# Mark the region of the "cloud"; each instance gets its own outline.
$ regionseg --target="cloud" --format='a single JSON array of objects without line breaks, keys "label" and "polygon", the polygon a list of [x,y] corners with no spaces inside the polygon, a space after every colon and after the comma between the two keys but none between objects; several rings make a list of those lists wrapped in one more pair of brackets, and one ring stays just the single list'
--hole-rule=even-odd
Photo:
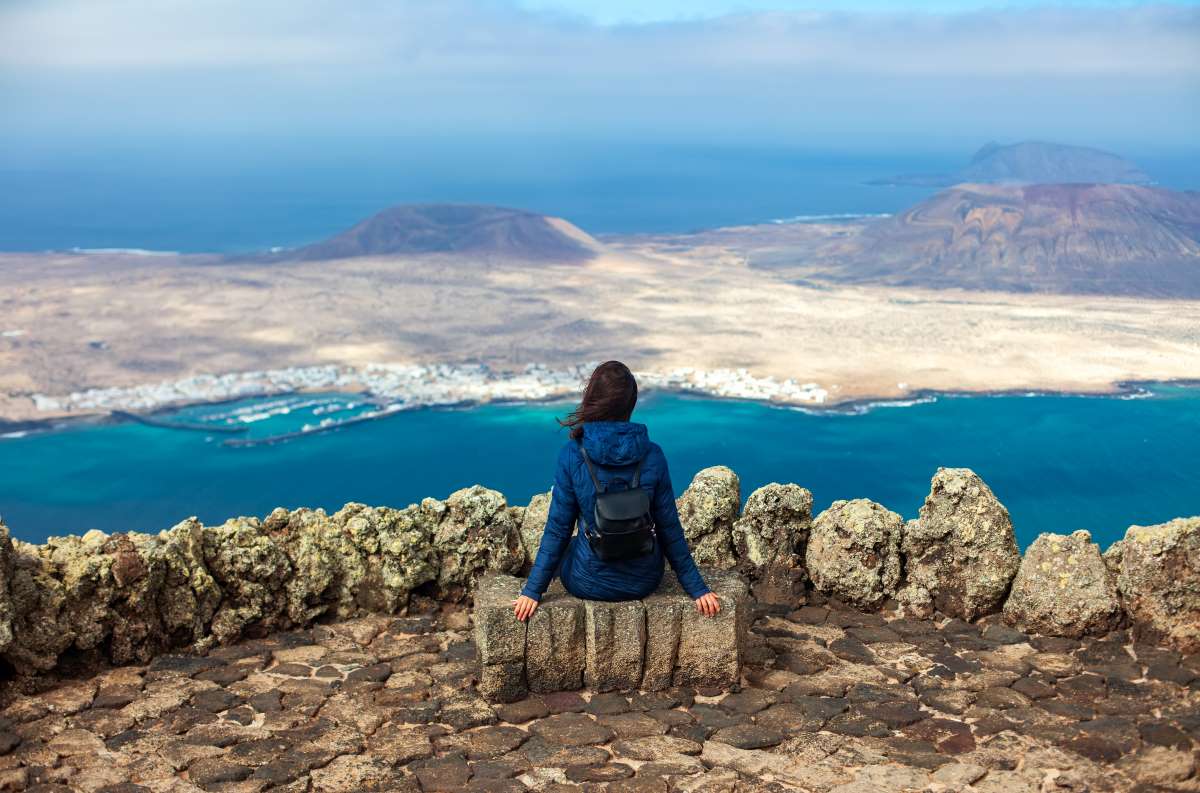
[{"label": "cloud", "polygon": [[739,13],[708,19],[608,27],[549,13],[538,13],[493,0],[388,1],[384,0],[43,0],[0,5],[0,67],[95,70],[343,68],[454,76],[552,76],[554,66],[572,73],[649,73],[660,67],[668,70],[785,68],[933,75],[953,72],[978,75],[1034,74],[1069,75],[1200,74],[1200,9],[1175,6],[1128,7],[1103,10],[1062,7],[979,11],[957,14],[807,11]]},{"label": "cloud", "polygon": [[205,0],[21,0],[0,5],[0,99],[28,112],[68,117],[81,97],[99,96],[119,114],[147,117],[151,109],[170,119],[287,120],[320,123],[333,117],[413,123],[599,127],[614,125],[742,130],[774,124],[793,131],[808,123],[830,135],[879,114],[917,124],[922,115],[945,119],[953,110],[1001,119],[1007,114],[1101,114],[1106,102],[1118,112],[1168,112],[1177,123],[1194,123],[1200,103],[1200,10],[1184,5],[1095,9],[1068,7],[986,10],[960,14],[814,11],[739,13],[714,18],[607,27],[573,16],[528,10],[501,0]]}]

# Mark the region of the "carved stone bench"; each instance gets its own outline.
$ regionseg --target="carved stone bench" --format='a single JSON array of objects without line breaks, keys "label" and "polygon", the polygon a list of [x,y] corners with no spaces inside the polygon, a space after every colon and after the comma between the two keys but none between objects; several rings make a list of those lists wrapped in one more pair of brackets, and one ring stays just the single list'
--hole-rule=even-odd
[{"label": "carved stone bench", "polygon": [[748,586],[734,573],[704,569],[705,581],[721,600],[722,612],[711,619],[696,612],[693,600],[682,591],[673,572],[668,569],[658,590],[644,600],[615,603],[581,600],[570,595],[555,581],[527,625],[514,618],[512,604],[520,592],[524,580],[507,575],[487,574],[476,586],[474,606],[475,634],[481,668],[479,691],[487,700],[504,702],[522,699],[528,692],[541,693],[588,688],[594,691],[625,690],[659,690],[674,686],[729,688],[738,681],[749,617]]}]

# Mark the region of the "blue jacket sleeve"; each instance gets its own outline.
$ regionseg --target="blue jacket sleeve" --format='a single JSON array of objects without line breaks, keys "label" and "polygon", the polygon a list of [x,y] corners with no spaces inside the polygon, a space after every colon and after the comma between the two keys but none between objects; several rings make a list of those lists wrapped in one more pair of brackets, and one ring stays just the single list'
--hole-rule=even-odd
[{"label": "blue jacket sleeve", "polygon": [[662,475],[656,486],[654,497],[653,515],[659,540],[662,544],[664,553],[684,590],[695,600],[710,591],[695,563],[685,537],[676,506],[674,493],[665,456],[662,459]]},{"label": "blue jacket sleeve", "polygon": [[560,451],[547,521],[537,555],[521,594],[539,601],[549,585],[573,533],[579,512],[578,502],[570,476],[571,448],[568,444]]}]

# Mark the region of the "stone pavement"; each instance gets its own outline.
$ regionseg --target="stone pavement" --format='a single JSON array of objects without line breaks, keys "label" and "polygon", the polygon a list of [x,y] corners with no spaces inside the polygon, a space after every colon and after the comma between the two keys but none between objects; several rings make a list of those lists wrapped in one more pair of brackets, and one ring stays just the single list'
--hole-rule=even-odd
[{"label": "stone pavement", "polygon": [[922,790],[1027,793],[1050,791],[1200,791],[1195,771],[1200,730],[1200,656],[1134,644],[1124,631],[1084,640],[1030,638],[989,617],[974,625],[957,620],[918,620],[861,613],[817,596],[787,616],[760,616],[749,632],[740,691],[680,687],[646,693],[557,692],[491,706],[477,692],[478,665],[469,615],[460,608],[414,597],[406,617],[369,617],[242,641],[198,657],[167,654],[145,665],[104,669],[89,677],[60,681],[38,695],[15,696],[0,714],[0,790],[57,791],[522,791],[801,791],[849,793]]},{"label": "stone pavement", "polygon": [[750,607],[747,585],[734,572],[704,569],[705,580],[724,605],[720,613],[710,619],[699,614],[673,574],[667,574],[656,592],[643,600],[613,603],[581,600],[568,594],[556,580],[527,624],[516,620],[512,606],[524,583],[522,578],[492,573],[482,577],[474,593],[475,636],[481,664],[478,692],[490,702],[511,702],[532,692],[545,693],[586,688],[592,691],[630,690],[659,691],[674,685],[727,688],[737,684],[746,643],[747,614]]}]

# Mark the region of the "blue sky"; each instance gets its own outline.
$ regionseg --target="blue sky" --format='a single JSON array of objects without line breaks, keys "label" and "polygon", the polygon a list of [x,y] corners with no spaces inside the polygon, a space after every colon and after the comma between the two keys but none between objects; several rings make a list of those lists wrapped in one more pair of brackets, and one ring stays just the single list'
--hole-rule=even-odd
[{"label": "blue sky", "polygon": [[[816,10],[853,12],[892,13],[902,11],[944,14],[983,10],[1029,8],[1048,4],[1034,0],[914,0],[907,2],[880,0],[521,0],[521,5],[528,9],[545,10],[578,15],[601,24],[644,23],[718,17],[723,15],[761,11],[805,11]],[[1156,4],[1131,0],[1059,0],[1052,5],[1092,8],[1143,6]],[[1198,5],[1200,0],[1186,0],[1178,5]]]},{"label": "blue sky", "polygon": [[73,148],[133,140],[171,141],[182,136],[340,141],[361,137],[420,139],[502,137],[788,145],[815,148],[972,148],[987,140],[1049,139],[1120,148],[1191,147],[1200,139],[1200,7],[1195,3],[1006,3],[750,0],[22,0],[0,0],[0,141],[11,156],[62,140]]}]

